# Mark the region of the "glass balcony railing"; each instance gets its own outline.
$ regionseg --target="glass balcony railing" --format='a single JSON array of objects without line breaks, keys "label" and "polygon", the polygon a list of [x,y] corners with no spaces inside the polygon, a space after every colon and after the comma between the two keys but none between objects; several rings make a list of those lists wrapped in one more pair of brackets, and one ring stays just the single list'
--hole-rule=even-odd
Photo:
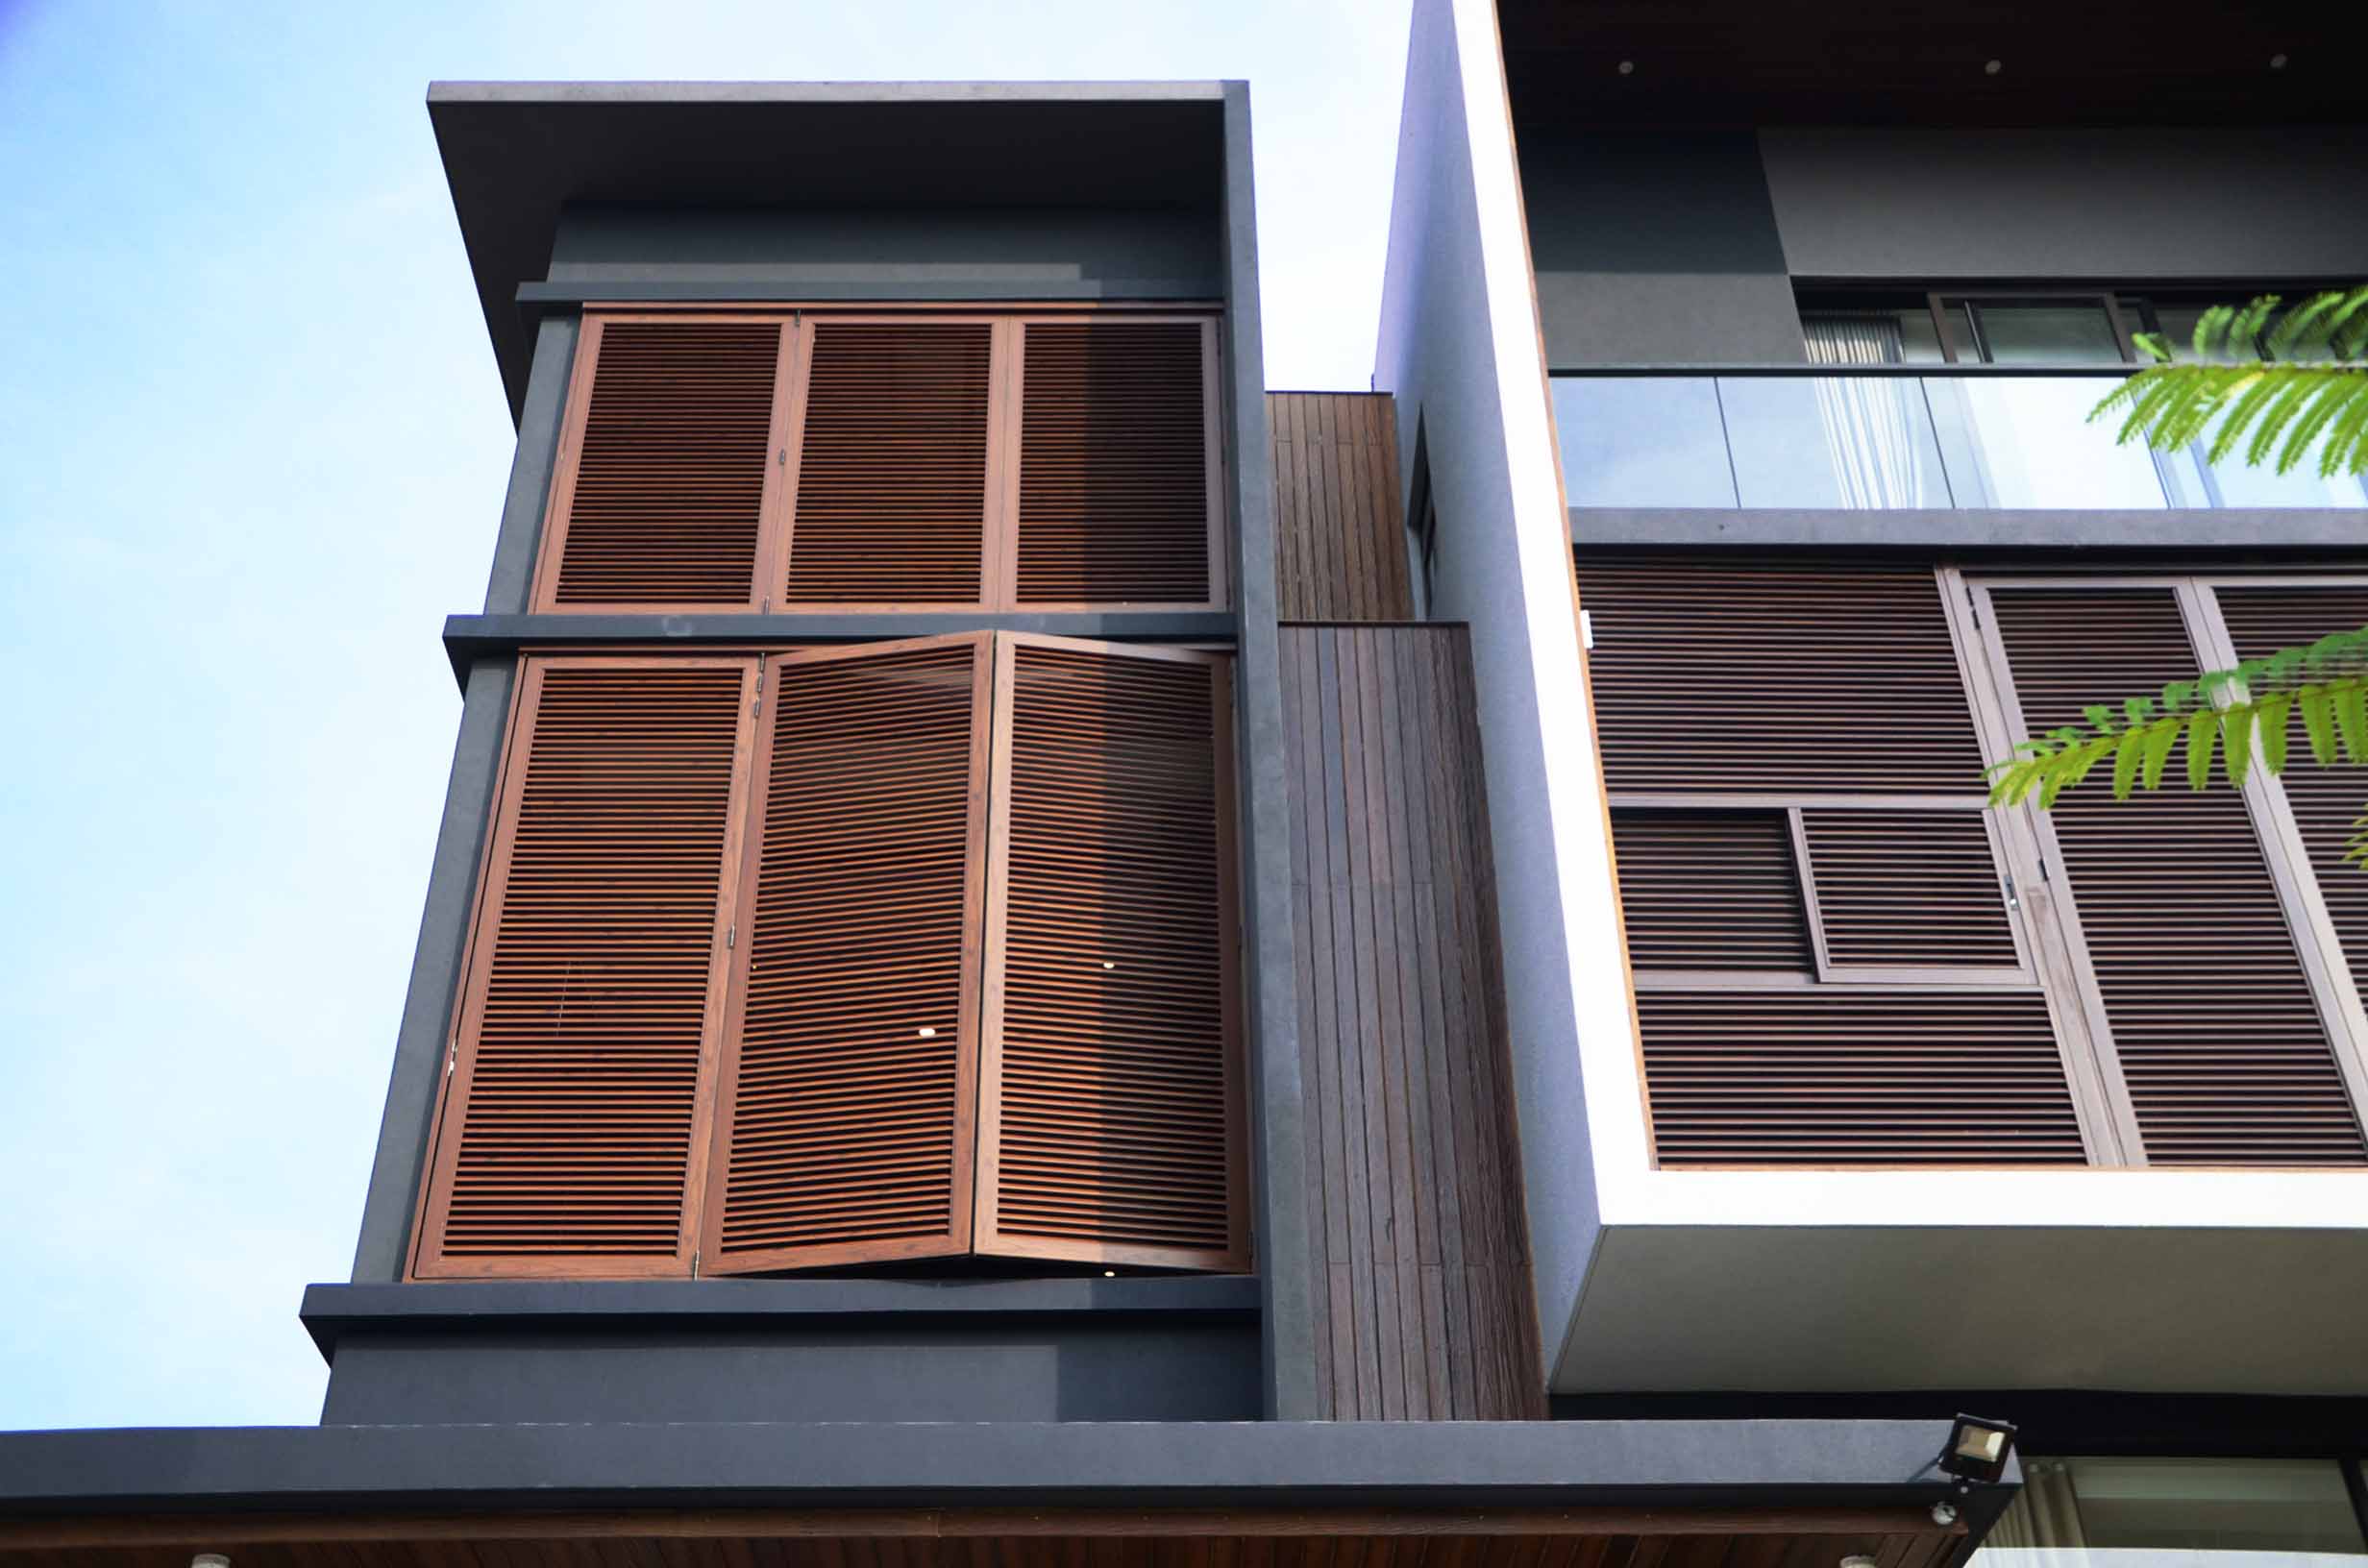
[{"label": "glass balcony railing", "polygon": [[2284,477],[2232,460],[2207,465],[2200,447],[2170,454],[2114,443],[2118,423],[2086,419],[2118,376],[1790,372],[1694,376],[1556,375],[1551,383],[1568,502],[1573,507],[2142,509],[2244,507],[2362,507],[2368,491],[2359,478],[2320,479],[2310,459]]}]

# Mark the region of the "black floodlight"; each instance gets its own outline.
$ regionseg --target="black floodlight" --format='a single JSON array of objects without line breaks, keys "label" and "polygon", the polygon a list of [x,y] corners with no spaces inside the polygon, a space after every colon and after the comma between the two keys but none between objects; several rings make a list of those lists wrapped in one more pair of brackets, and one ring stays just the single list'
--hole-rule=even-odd
[{"label": "black floodlight", "polygon": [[2016,1428],[2011,1424],[1960,1413],[1956,1416],[1946,1443],[1936,1462],[1941,1471],[1965,1482],[1994,1483],[2000,1480],[2010,1456]]}]

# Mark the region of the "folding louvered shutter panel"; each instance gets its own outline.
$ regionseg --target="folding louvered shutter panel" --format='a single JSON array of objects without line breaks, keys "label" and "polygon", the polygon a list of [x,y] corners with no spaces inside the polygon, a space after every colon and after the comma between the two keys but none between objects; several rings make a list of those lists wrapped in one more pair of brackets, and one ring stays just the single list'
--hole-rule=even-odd
[{"label": "folding louvered shutter panel", "polygon": [[456,1065],[441,1117],[416,1273],[424,1277],[521,1274],[687,1273],[692,1245],[687,1198],[706,1051],[719,1032],[724,993],[724,894],[733,846],[749,701],[749,660],[587,659],[530,660],[526,667],[460,1020]]},{"label": "folding louvered shutter panel", "polygon": [[1665,561],[1622,562],[1582,559],[1578,587],[1593,631],[1588,665],[1607,781],[1616,790],[1838,791],[1981,793],[1983,761],[1936,580],[1930,570],[1827,568],[1704,569]]},{"label": "folding louvered shutter panel", "polygon": [[969,1245],[986,769],[987,638],[975,635],[787,656],[769,665],[752,873],[740,938],[745,951],[726,1046],[716,1159],[703,1255],[711,1273],[942,1255]]},{"label": "folding louvered shutter panel", "polygon": [[[2299,721],[2290,721],[2290,763],[2281,780],[2328,913],[2357,988],[2368,994],[2368,869],[2342,858],[2356,819],[2368,814],[2368,767],[2345,763],[2321,768],[2310,755]],[[2284,648],[2308,645],[2331,632],[2368,626],[2368,584],[2321,587],[2219,587],[2216,592],[2219,610],[2239,659],[2263,658]]]},{"label": "folding louvered shutter panel", "polygon": [[1984,813],[1809,808],[1801,816],[1828,961],[1836,968],[1990,968],[2012,971],[2023,968]]},{"label": "folding louvered shutter panel", "polygon": [[594,319],[586,325],[583,352],[589,362],[588,398],[580,389],[557,479],[537,602],[545,609],[745,606],[754,603],[759,536],[770,471],[771,428],[783,327],[770,321],[621,321]]},{"label": "folding louvered shutter panel", "polygon": [[1216,656],[1006,635],[999,675],[982,1095],[978,1251],[1210,1269],[1246,1266],[1246,1238],[1238,1180],[1240,1145],[1232,1000],[1229,730],[1225,661]]},{"label": "folding louvered shutter panel", "polygon": [[1034,321],[1024,326],[1020,468],[1015,559],[1016,599],[1022,604],[1109,602],[1205,603],[1212,600],[1211,436],[1205,356],[1213,333],[1199,322],[1124,322],[1065,323]]},{"label": "folding louvered shutter panel", "polygon": [[1631,963],[1637,969],[1813,971],[1814,962],[1787,818],[1783,812],[1619,810],[1613,817],[1622,911]]},{"label": "folding louvered shutter panel", "polygon": [[[2150,1163],[2157,1164],[2359,1164],[2363,1143],[2245,800],[2223,784],[2194,794],[2175,785],[2117,802],[2100,781],[2065,793],[2049,814],[2070,893]],[[2167,587],[2119,589],[1991,589],[1991,605],[2027,731],[2082,722],[2082,709],[2195,675],[2199,664],[2175,598]]]},{"label": "folding louvered shutter panel", "polygon": [[2045,1000],[2039,993],[1888,993],[1830,988],[1797,992],[1639,992],[1638,1000],[1657,1157],[1664,1165],[1714,1164],[2082,1164],[2086,1156]]},{"label": "folding louvered shutter panel", "polygon": [[838,321],[826,318],[813,323],[783,599],[791,604],[975,604],[981,602],[990,417],[992,324],[981,322]]}]

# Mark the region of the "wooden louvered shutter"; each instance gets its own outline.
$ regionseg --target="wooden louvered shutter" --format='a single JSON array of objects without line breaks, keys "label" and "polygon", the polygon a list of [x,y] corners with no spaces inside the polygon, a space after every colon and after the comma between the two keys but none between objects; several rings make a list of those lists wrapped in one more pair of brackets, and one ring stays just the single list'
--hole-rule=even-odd
[{"label": "wooden louvered shutter", "polygon": [[[2086,955],[2150,1164],[2355,1164],[2368,1154],[2246,798],[2224,787],[2138,793],[2124,802],[2095,784],[2067,792],[2044,817],[2068,886],[2069,927]],[[2200,662],[2176,593],[2169,587],[1993,587],[1986,590],[1996,646],[2024,735],[2082,721],[2084,707],[2194,676]]]},{"label": "wooden louvered shutter", "polygon": [[1212,1269],[1244,1268],[1247,1261],[1234,986],[1229,663],[1221,655],[1005,634],[999,640],[995,725],[976,1247],[981,1253]]},{"label": "wooden louvered shutter", "polygon": [[788,605],[974,605],[982,602],[987,541],[994,324],[987,321],[901,321],[823,318],[809,324],[796,481],[780,600]]},{"label": "wooden louvered shutter", "polygon": [[986,786],[990,639],[981,633],[792,654],[770,661],[744,907],[703,1255],[710,1273],[958,1254],[970,1245]]},{"label": "wooden louvered shutter", "polygon": [[1821,973],[1878,980],[1918,973],[1970,983],[1992,975],[2003,982],[2035,983],[2007,907],[1995,845],[1986,813],[1973,811],[1809,808],[1800,811],[1801,844],[1811,870]]},{"label": "wooden louvered shutter", "polygon": [[752,659],[556,656],[526,660],[457,1027],[454,1065],[439,1120],[414,1271],[421,1278],[524,1274],[624,1276],[688,1272],[694,1233],[692,1186],[723,1011],[729,873],[738,848],[750,725]]},{"label": "wooden louvered shutter", "polygon": [[1783,811],[1621,810],[1612,816],[1629,962],[1638,969],[1671,971],[1754,970],[1811,974],[1816,967],[1788,824]]},{"label": "wooden louvered shutter", "polygon": [[653,319],[589,317],[583,325],[533,600],[538,610],[677,610],[755,604],[761,542],[777,485],[776,404],[789,341],[783,321],[753,317]]},{"label": "wooden louvered shutter", "polygon": [[1022,328],[1019,469],[1010,598],[1024,607],[1125,602],[1197,605],[1221,602],[1223,578],[1216,454],[1215,325],[1204,321],[1029,321]]}]

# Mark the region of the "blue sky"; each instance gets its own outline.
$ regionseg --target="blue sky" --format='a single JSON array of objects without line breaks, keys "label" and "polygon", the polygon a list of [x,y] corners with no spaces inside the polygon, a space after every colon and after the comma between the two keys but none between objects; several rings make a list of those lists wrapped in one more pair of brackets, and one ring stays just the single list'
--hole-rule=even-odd
[{"label": "blue sky", "polygon": [[511,434],[422,104],[430,79],[1023,79],[1246,77],[1252,82],[1270,384],[1362,388],[1369,373],[1407,25],[1406,0],[1078,0],[1074,3],[491,4],[136,6],[111,0],[0,0],[0,1427],[313,1422],[324,1373],[294,1314],[304,1284],[346,1276],[459,706],[436,636],[442,615],[481,604]]}]

